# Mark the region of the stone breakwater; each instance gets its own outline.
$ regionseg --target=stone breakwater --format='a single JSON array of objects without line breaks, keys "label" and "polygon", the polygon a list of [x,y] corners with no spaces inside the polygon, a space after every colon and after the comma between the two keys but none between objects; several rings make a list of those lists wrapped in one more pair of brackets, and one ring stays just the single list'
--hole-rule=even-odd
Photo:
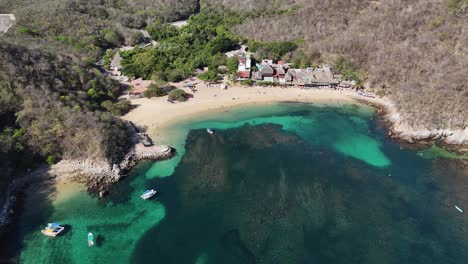
[{"label": "stone breakwater", "polygon": [[81,160],[77,159],[69,160],[63,160],[56,164],[51,166],[49,173],[59,179],[70,179],[76,181],[85,183],[91,191],[104,191],[110,184],[118,181],[133,167],[141,160],[162,160],[171,158],[175,152],[173,148],[164,145],[158,146],[144,147],[141,143],[134,146],[134,147],[119,164],[110,164],[106,161],[85,159]]},{"label": "stone breakwater", "polygon": [[461,129],[436,129],[416,128],[406,123],[393,103],[388,100],[379,98],[368,98],[356,95],[353,98],[381,109],[380,112],[382,115],[389,123],[390,128],[388,134],[391,137],[401,139],[410,143],[414,143],[418,141],[442,141],[447,144],[451,145],[468,146],[468,127]]}]

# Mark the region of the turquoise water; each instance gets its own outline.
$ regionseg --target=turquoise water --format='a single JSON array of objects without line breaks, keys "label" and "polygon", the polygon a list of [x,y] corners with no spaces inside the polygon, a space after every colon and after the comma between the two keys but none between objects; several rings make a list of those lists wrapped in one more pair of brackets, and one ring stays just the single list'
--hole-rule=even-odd
[{"label": "turquoise water", "polygon": [[[225,129],[241,127],[246,124],[255,125],[270,123],[281,125],[285,131],[293,131],[302,135],[313,144],[324,144],[333,145],[333,148],[342,153],[365,161],[376,166],[388,166],[390,162],[379,149],[379,142],[371,138],[368,134],[369,128],[367,123],[367,119],[373,116],[373,109],[365,106],[347,105],[315,105],[316,109],[322,109],[332,106],[335,110],[339,108],[342,113],[353,113],[357,115],[350,115],[348,120],[336,120],[322,124],[313,124],[317,121],[315,116],[289,115],[290,112],[300,112],[312,106],[296,103],[288,103],[286,104],[277,104],[256,106],[252,106],[242,109],[237,109],[233,112],[225,112],[216,114],[212,114],[208,117],[201,117],[193,121],[185,120],[173,126],[174,134],[169,143],[178,150],[178,155],[171,160],[155,163],[150,170],[147,171],[146,176],[149,179],[157,177],[166,177],[172,175],[177,165],[185,152],[185,138],[191,129],[204,129],[208,128],[217,129]],[[339,138],[334,138],[335,134],[329,134],[329,130],[347,131],[350,133],[338,133]],[[327,142],[318,142],[318,140],[307,135],[320,134],[320,139]]]},{"label": "turquoise water", "polygon": [[[127,179],[115,185],[111,194],[101,201],[78,188],[69,188],[65,195],[51,198],[44,194],[26,196],[24,212],[17,222],[8,251],[9,256],[18,254],[20,263],[161,263],[468,263],[467,218],[453,208],[468,203],[468,196],[460,186],[467,186],[466,172],[452,160],[422,157],[417,150],[388,141],[371,108],[349,105],[316,106],[304,104],[284,103],[251,107],[213,114],[179,122],[172,127],[173,134],[169,143],[178,149],[175,159],[158,163],[142,162]],[[49,221],[58,221],[68,226],[68,233],[53,239],[41,235],[40,228]],[[143,201],[139,196],[145,189],[156,187],[161,193],[155,200]],[[87,232],[94,232],[96,247],[87,247]],[[207,126],[216,129],[214,136],[205,132]]]}]

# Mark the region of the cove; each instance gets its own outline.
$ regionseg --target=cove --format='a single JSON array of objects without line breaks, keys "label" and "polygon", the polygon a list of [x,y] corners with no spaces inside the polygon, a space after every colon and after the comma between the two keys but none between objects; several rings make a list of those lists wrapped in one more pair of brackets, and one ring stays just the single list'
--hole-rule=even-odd
[{"label": "cove", "polygon": [[[468,259],[466,225],[467,219],[453,208],[454,203],[462,206],[468,199],[456,185],[463,185],[465,172],[453,164],[452,160],[422,157],[416,149],[403,147],[387,139],[372,109],[360,106],[283,103],[238,109],[204,116],[177,123],[170,129],[174,135],[173,145],[180,151],[175,159],[159,163],[143,162],[103,200],[92,197],[79,188],[71,188],[52,197],[26,197],[24,212],[19,218],[13,238],[18,241],[19,259],[21,263],[299,263],[465,263]],[[50,221],[58,221],[71,227],[64,236],[51,239],[40,235],[41,226]],[[156,188],[162,192],[156,199],[144,201],[138,196],[147,188]],[[98,237],[96,247],[88,248],[85,236],[90,230]],[[205,127],[215,128],[216,134],[208,135]]]},{"label": "cove", "polygon": [[[380,143],[369,135],[370,131],[366,119],[375,115],[372,108],[361,105],[335,104],[315,104],[317,105],[298,103],[284,103],[238,108],[232,112],[214,113],[208,117],[200,117],[194,120],[184,120],[168,128],[174,135],[171,139],[171,145],[176,147],[179,153],[176,157],[170,160],[156,163],[146,174],[147,178],[171,176],[185,151],[185,139],[191,129],[202,129],[206,128],[221,129],[237,128],[246,124],[256,125],[269,123],[278,124],[286,131],[291,131],[299,134],[310,143],[315,144],[329,145],[337,151],[361,160],[378,167],[388,166],[390,162],[379,148]],[[340,115],[346,115],[346,113],[354,113],[346,118],[336,118]],[[344,130],[348,133],[337,133]],[[312,135],[316,135],[315,139]]]}]

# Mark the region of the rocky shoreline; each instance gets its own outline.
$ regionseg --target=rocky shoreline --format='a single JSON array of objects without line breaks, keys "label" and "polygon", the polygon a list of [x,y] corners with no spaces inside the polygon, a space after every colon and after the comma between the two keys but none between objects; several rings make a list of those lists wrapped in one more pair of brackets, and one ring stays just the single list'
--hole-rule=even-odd
[{"label": "rocky shoreline", "polygon": [[41,165],[33,171],[22,177],[18,179],[13,180],[8,186],[6,193],[4,195],[5,201],[0,207],[0,238],[2,234],[2,228],[9,224],[14,213],[15,206],[21,198],[20,194],[25,188],[31,184],[44,181],[52,180],[56,179],[54,177],[48,174],[48,166],[44,165]]},{"label": "rocky shoreline", "polygon": [[365,104],[370,105],[378,109],[379,114],[388,125],[388,136],[395,139],[402,140],[409,143],[419,143],[439,141],[452,146],[468,146],[468,127],[461,129],[417,129],[405,123],[400,114],[397,110],[393,103],[388,100],[379,98],[368,98],[356,95],[351,97]]},{"label": "rocky shoreline", "polygon": [[166,145],[145,147],[140,143],[136,144],[119,164],[110,164],[105,161],[95,161],[88,159],[81,160],[77,159],[71,160],[63,160],[58,163],[51,166],[49,173],[59,179],[68,179],[86,184],[89,190],[94,193],[103,192],[107,191],[111,184],[117,182],[129,172],[139,161],[146,160],[151,160],[155,161],[169,159],[175,154],[175,149]]},{"label": "rocky shoreline", "polygon": [[44,165],[38,168],[10,184],[5,195],[5,201],[0,207],[0,235],[1,237],[3,228],[9,224],[14,214],[14,209],[23,190],[30,184],[35,182],[54,181],[64,179],[84,183],[87,187],[89,192],[97,194],[101,197],[108,191],[112,184],[118,181],[128,173],[139,161],[146,160],[151,160],[155,161],[169,159],[175,155],[175,149],[165,145],[145,147],[142,142],[138,142],[133,147],[119,164],[110,164],[103,160],[99,161],[95,161],[88,159],[73,159],[63,160],[49,167]]},{"label": "rocky shoreline", "polygon": [[[140,131],[133,124],[129,122],[129,127],[132,132],[132,139],[135,144],[119,164],[111,164],[107,161],[103,160],[79,159],[67,159],[59,162],[46,169],[42,166],[15,182],[11,183],[6,194],[5,202],[0,208],[0,229],[9,223],[18,195],[26,185],[37,180],[38,181],[64,179],[76,181],[86,184],[90,192],[102,196],[108,191],[112,184],[118,181],[128,173],[139,161],[146,160],[151,160],[155,161],[169,159],[175,155],[175,149],[169,146],[164,145],[156,146],[144,146]],[[468,128],[457,130],[444,129],[432,130],[421,129],[417,130],[405,124],[395,106],[388,100],[380,98],[368,98],[355,94],[350,96],[360,102],[377,108],[378,112],[382,119],[388,126],[388,136],[400,140],[410,143],[422,143],[427,142],[440,141],[452,146],[468,146]]]}]

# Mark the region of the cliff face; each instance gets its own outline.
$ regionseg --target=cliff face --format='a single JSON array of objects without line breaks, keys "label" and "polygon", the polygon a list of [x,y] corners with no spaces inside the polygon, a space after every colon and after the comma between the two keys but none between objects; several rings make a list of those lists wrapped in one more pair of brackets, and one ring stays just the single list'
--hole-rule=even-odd
[{"label": "cliff face", "polygon": [[369,89],[383,95],[391,101],[398,115],[394,120],[398,131],[407,131],[406,136],[414,134],[416,138],[431,134],[445,134],[451,131],[465,131],[468,126],[468,89],[466,80],[468,65],[468,36],[466,32],[468,3],[462,0],[370,1],[357,1],[341,0],[333,1],[303,0],[293,0],[281,5],[265,1],[208,0],[208,4],[217,5],[221,4],[228,8],[245,11],[249,9],[256,10],[257,14],[266,14],[248,20],[236,30],[247,37],[265,41],[298,40],[305,54],[317,63],[325,63],[334,64],[338,57],[344,57],[357,67],[365,76]]}]

